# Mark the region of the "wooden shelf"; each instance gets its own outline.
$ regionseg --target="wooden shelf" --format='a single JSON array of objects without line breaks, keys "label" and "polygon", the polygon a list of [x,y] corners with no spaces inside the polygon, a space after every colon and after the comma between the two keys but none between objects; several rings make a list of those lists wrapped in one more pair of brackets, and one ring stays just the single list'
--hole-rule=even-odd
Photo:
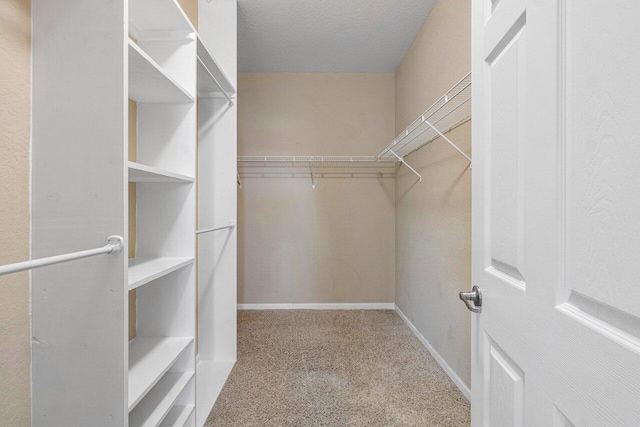
[{"label": "wooden shelf", "polygon": [[157,33],[161,32],[165,34],[179,32],[184,33],[196,32],[185,13],[175,0],[129,0],[129,32],[135,37],[140,40],[150,37],[157,37]]},{"label": "wooden shelf", "polygon": [[181,258],[144,257],[140,257],[129,260],[128,290],[134,289],[195,262],[195,259],[191,257]]},{"label": "wooden shelf", "polygon": [[167,171],[149,166],[133,162],[128,162],[129,182],[146,182],[169,183],[194,183],[194,178],[189,176]]},{"label": "wooden shelf", "polygon": [[[224,98],[223,90],[230,96],[236,93],[236,89],[210,53],[199,37],[197,39],[197,50],[198,64],[197,79],[198,97],[203,98]],[[216,84],[216,80],[220,85]]]},{"label": "wooden shelf", "polygon": [[193,342],[193,338],[183,337],[166,337],[160,338],[152,337],[138,337],[129,343],[129,368],[128,399],[128,407],[130,411],[136,406],[171,367],[189,345]]},{"label": "wooden shelf", "polygon": [[234,361],[223,361],[201,360],[197,363],[196,372],[196,402],[198,410],[196,414],[199,419],[197,425],[203,425],[206,420],[236,362]]},{"label": "wooden shelf", "polygon": [[129,39],[129,98],[139,103],[171,103],[182,104],[195,102],[195,99],[180,85],[172,78],[151,58],[137,45]]},{"label": "wooden shelf", "polygon": [[153,387],[142,401],[130,412],[129,419],[129,427],[156,427],[163,421],[180,395],[194,375],[194,372],[167,372],[157,384]]},{"label": "wooden shelf", "polygon": [[181,427],[185,426],[190,417],[193,413],[194,409],[194,405],[177,405],[173,407],[160,426],[161,427]]}]

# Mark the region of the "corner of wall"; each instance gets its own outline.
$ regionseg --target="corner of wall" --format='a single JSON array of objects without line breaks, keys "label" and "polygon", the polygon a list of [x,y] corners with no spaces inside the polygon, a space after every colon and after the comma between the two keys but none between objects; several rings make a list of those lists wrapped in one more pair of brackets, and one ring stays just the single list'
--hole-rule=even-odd
[{"label": "corner of wall", "polygon": [[[459,303],[456,292],[470,285],[471,277],[471,177],[465,160],[439,139],[408,156],[409,163],[424,177],[423,183],[417,184],[413,175],[403,167],[397,172],[395,209],[396,227],[396,280],[395,295],[396,305],[401,308],[407,321],[424,340],[425,346],[437,354],[456,377],[467,387],[470,383],[471,347],[470,315]],[[396,134],[400,132],[458,81],[471,70],[471,0],[441,0],[435,5],[395,74],[395,120]],[[471,131],[468,123],[452,131],[449,135],[468,154],[471,149]]]},{"label": "corner of wall", "polygon": [[[0,68],[2,76],[2,103],[0,107],[0,218],[0,237],[9,244],[0,246],[0,265],[30,259],[31,206],[30,202],[31,134],[31,2],[27,0],[7,0],[0,6],[0,28],[8,30],[0,32]],[[23,272],[0,277],[0,287],[2,294],[0,301],[0,377],[3,385],[0,389],[0,420],[7,425],[31,425],[31,389],[30,385],[31,335],[31,310],[29,272]]]}]

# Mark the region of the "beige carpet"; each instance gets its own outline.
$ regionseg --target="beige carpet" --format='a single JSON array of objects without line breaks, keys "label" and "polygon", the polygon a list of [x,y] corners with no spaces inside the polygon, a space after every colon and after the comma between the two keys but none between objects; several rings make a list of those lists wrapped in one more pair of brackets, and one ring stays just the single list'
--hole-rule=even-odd
[{"label": "beige carpet", "polygon": [[470,404],[394,311],[349,311],[277,310],[272,311],[239,311],[238,316],[238,361],[209,417],[206,426],[468,426],[470,422]]}]

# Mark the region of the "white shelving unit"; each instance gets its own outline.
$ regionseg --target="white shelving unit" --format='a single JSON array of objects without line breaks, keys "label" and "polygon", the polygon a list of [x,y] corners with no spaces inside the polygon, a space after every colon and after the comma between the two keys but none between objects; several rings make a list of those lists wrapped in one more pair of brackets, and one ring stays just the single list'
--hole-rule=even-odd
[{"label": "white shelving unit", "polygon": [[155,338],[139,337],[132,341],[129,350],[129,381],[128,392],[129,410],[132,410],[159,381],[164,378],[165,374],[173,365],[193,341],[193,339],[187,338]]},{"label": "white shelving unit", "polygon": [[[129,241],[128,183],[135,183],[136,258],[128,260],[126,251],[54,265],[32,272],[33,298],[33,425],[47,427],[87,426],[196,426],[196,418],[205,420],[235,360],[236,306],[236,255],[235,228],[226,229],[229,244],[221,249],[221,235],[207,233],[200,245],[200,258],[196,267],[196,218],[198,213],[196,179],[200,181],[205,206],[200,207],[201,225],[223,218],[222,225],[236,220],[235,169],[236,144],[235,123],[236,0],[201,1],[199,14],[206,32],[199,36],[176,0],[57,0],[33,0],[33,138],[33,259],[94,247],[107,236],[124,236],[124,247]],[[128,155],[128,98],[136,102],[136,160],[129,162]],[[129,291],[136,289],[135,339],[129,341]],[[200,294],[196,288],[197,268],[202,270]],[[196,312],[198,297],[201,310],[198,334]],[[203,104],[198,128],[198,93]],[[197,345],[201,364],[196,365]],[[198,157],[198,134],[202,153]],[[224,368],[203,369],[218,364]],[[214,278],[206,275],[215,268]]]}]

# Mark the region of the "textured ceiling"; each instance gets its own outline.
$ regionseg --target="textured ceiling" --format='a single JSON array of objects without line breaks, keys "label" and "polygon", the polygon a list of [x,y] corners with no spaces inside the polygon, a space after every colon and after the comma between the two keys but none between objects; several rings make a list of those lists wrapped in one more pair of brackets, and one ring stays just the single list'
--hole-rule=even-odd
[{"label": "textured ceiling", "polygon": [[238,0],[239,24],[239,72],[394,72],[421,28],[436,0]]}]

